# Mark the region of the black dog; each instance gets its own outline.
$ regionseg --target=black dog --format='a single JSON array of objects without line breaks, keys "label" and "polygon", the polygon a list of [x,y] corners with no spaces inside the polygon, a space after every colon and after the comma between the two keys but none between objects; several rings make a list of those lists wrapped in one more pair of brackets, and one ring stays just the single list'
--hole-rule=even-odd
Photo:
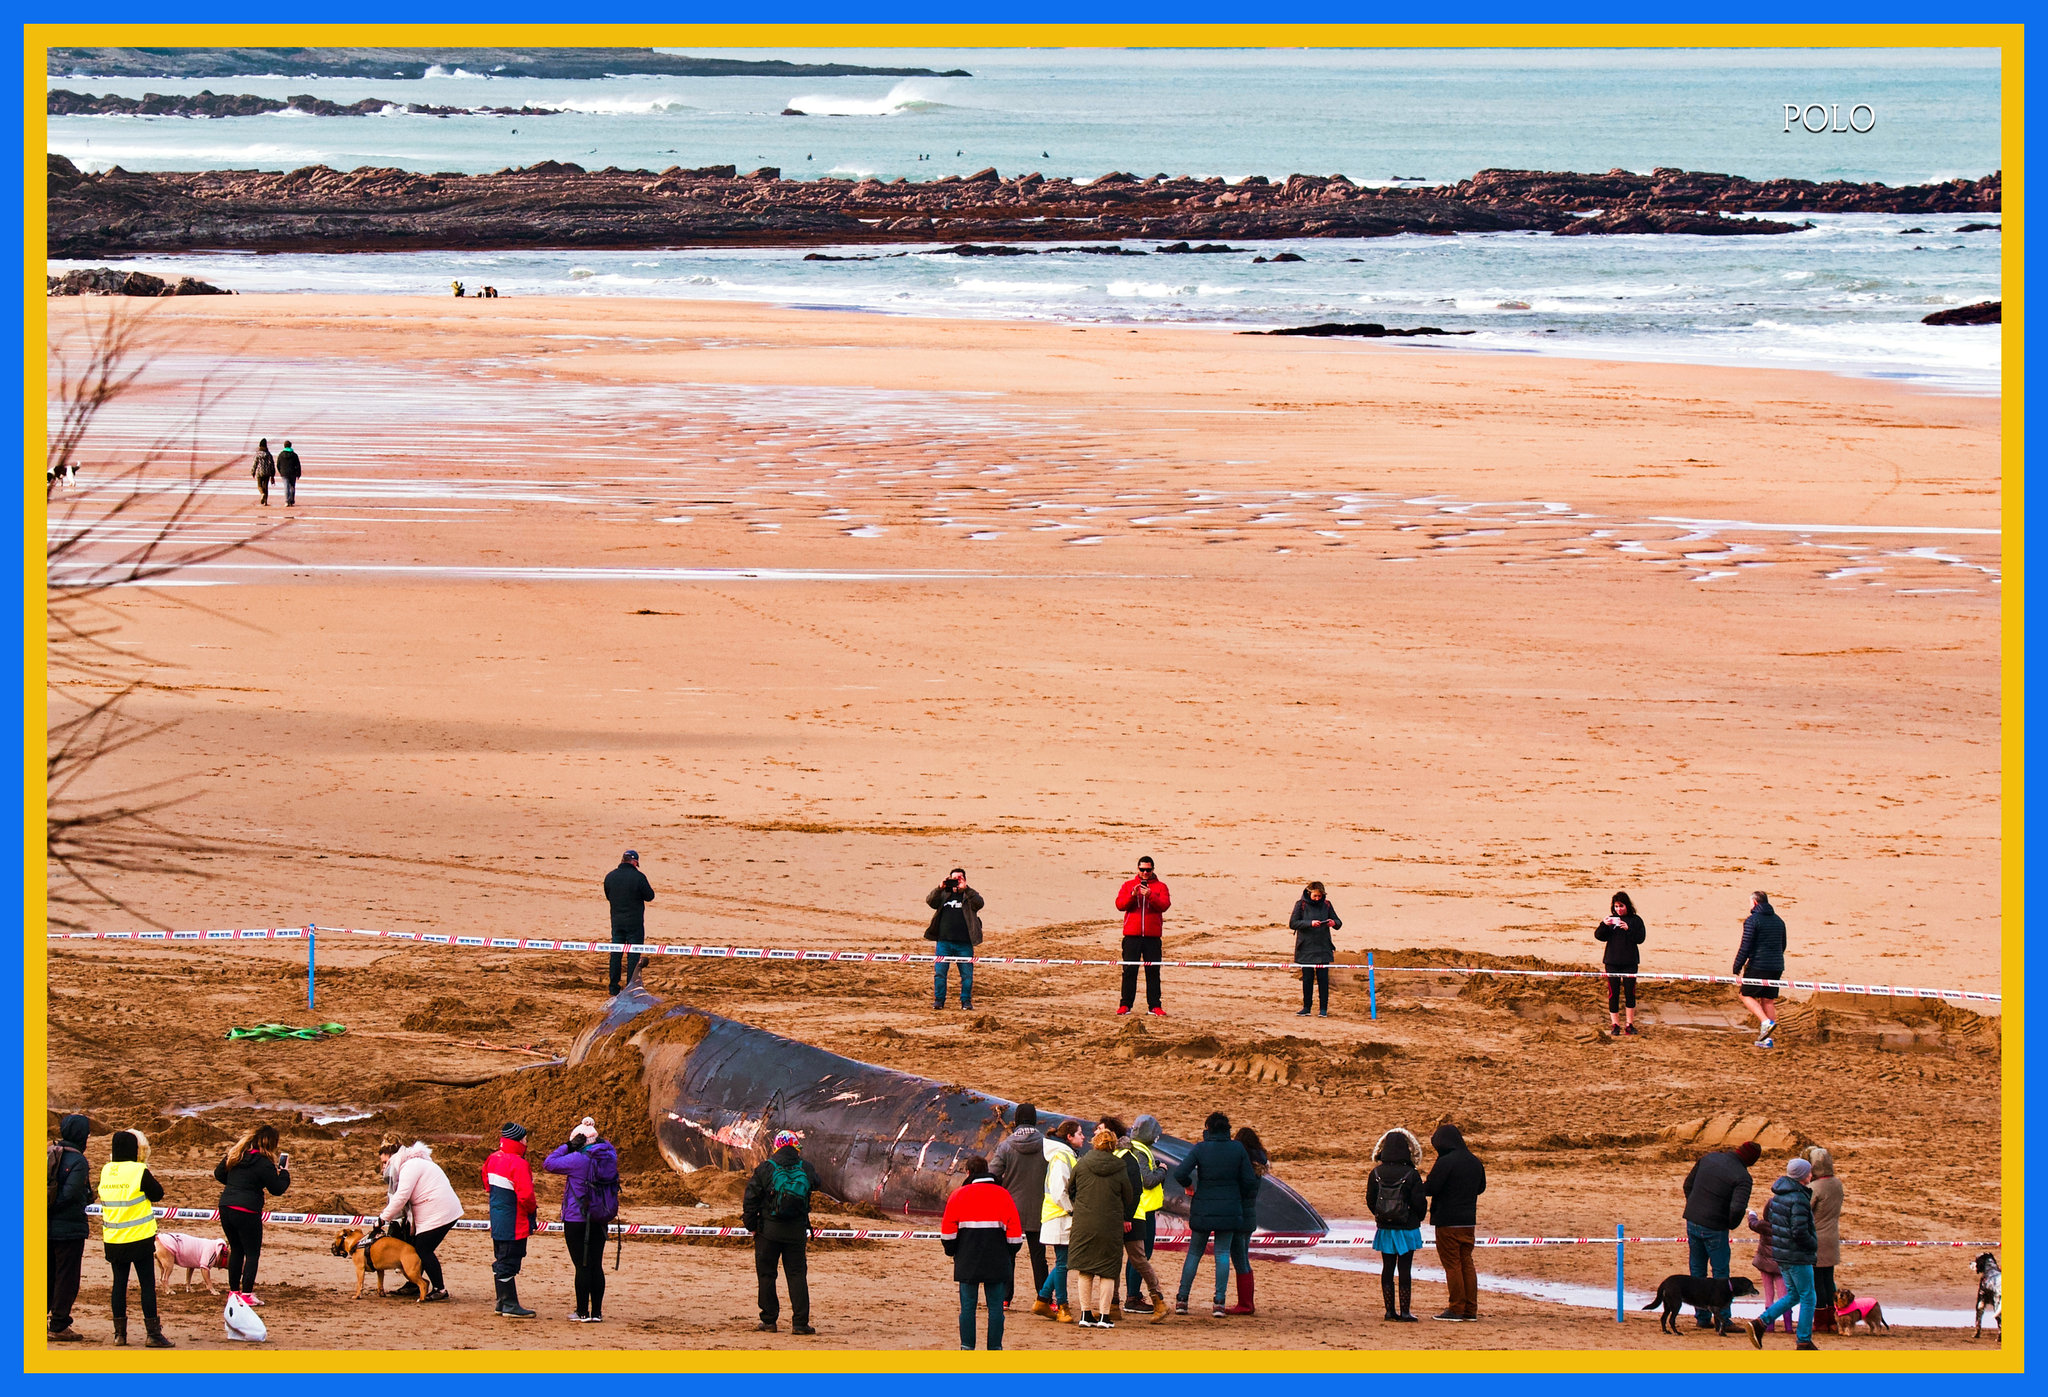
[{"label": "black dog", "polygon": [[1758,1293],[1754,1284],[1748,1277],[1718,1278],[1696,1278],[1686,1274],[1673,1274],[1661,1282],[1650,1303],[1641,1308],[1645,1310],[1663,1309],[1659,1331],[1677,1334],[1683,1332],[1677,1322],[1683,1306],[1693,1306],[1708,1311],[1719,1312],[1718,1333],[1724,1336],[1731,1332],[1728,1312],[1733,1299]]}]

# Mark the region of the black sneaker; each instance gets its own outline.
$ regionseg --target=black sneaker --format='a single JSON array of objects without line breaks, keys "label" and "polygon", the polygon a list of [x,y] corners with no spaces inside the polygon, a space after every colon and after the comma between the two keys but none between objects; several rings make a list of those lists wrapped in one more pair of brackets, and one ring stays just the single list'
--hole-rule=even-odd
[{"label": "black sneaker", "polygon": [[1633,1023],[1628,1023],[1624,1029],[1625,1036],[1640,1036],[1637,1026]]},{"label": "black sneaker", "polygon": [[420,1294],[418,1287],[415,1283],[408,1281],[402,1286],[388,1293],[392,1298],[418,1298]]},{"label": "black sneaker", "polygon": [[1765,1330],[1763,1323],[1759,1320],[1751,1320],[1745,1322],[1744,1326],[1748,1332],[1753,1348],[1762,1349]]},{"label": "black sneaker", "polygon": [[799,1336],[814,1336],[817,1332],[813,1327],[806,1323],[792,1323],[791,1334]]},{"label": "black sneaker", "polygon": [[778,1323],[775,1321],[763,1321],[756,1325],[755,1332],[778,1332]]},{"label": "black sneaker", "polygon": [[1305,1017],[1310,1015],[1312,1009],[1305,1007],[1297,1012],[1297,1017]]},{"label": "black sneaker", "polygon": [[1462,1312],[1448,1309],[1434,1316],[1435,1320],[1454,1322],[1462,1320]]},{"label": "black sneaker", "polygon": [[1813,1343],[1810,1339],[1802,1339],[1797,1342],[1796,1349],[1806,1351],[1817,1351],[1817,1345]]}]

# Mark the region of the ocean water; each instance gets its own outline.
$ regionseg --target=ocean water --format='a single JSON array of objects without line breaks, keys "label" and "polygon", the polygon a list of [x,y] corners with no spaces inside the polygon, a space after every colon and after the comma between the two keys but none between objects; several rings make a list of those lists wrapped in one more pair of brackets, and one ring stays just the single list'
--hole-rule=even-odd
[{"label": "ocean water", "polygon": [[[260,75],[195,81],[50,78],[50,86],[126,95],[197,90],[557,109],[548,117],[53,118],[47,144],[87,168],[181,169],[393,166],[472,173],[557,159],[596,168],[774,164],[788,175],[927,179],[984,168],[1089,179],[1112,169],[1202,176],[1342,172],[1359,181],[1453,181],[1488,167],[1596,170],[1673,166],[1748,175],[1918,183],[1998,169],[2000,74],[1996,53],[1982,50],[1477,50],[1473,51],[723,50],[724,55],[968,68],[973,78],[505,80],[461,72],[412,82]],[[1470,337],[1414,342],[1444,348],[1815,369],[1904,379],[1955,392],[1997,392],[2001,367],[1998,329],[1920,326],[1928,311],[2001,296],[2000,233],[1955,231],[1999,216],[1815,216],[1813,230],[1783,236],[1558,238],[1528,233],[1260,244],[1257,252],[1298,251],[1303,264],[1253,265],[1252,253],[1139,259],[1069,255],[967,260],[910,248],[177,256],[121,264],[199,276],[240,291],[445,293],[454,279],[515,294],[632,295],[750,301],[910,314],[1266,328],[1338,319],[1475,331]],[[1784,131],[1786,105],[1869,106],[1868,133]],[[838,264],[802,261],[810,251],[911,254]]]}]

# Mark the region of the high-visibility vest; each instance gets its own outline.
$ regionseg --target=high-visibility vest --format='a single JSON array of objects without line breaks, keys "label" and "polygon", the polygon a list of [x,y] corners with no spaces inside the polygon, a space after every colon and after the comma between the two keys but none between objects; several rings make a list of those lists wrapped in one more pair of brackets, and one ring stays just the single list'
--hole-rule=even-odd
[{"label": "high-visibility vest", "polygon": [[[1046,1152],[1051,1163],[1065,1163],[1069,1173],[1069,1190],[1071,1195],[1071,1173],[1078,1159],[1071,1149],[1063,1144],[1048,1142]],[[1071,1210],[1061,1206],[1049,1187],[1044,1197],[1041,1212],[1041,1223],[1050,1222],[1063,1217],[1071,1216]],[[1051,1176],[1049,1167],[1048,1181]]]},{"label": "high-visibility vest", "polygon": [[141,1161],[108,1162],[102,1169],[98,1189],[104,1242],[110,1245],[144,1240],[154,1236],[157,1229],[151,1201],[143,1194],[141,1184],[147,1166]]},{"label": "high-visibility vest", "polygon": [[[1163,1208],[1164,1195],[1163,1182],[1146,1189],[1141,1194],[1133,1216],[1140,1221]],[[1129,1147],[1138,1153],[1142,1160],[1142,1167],[1146,1170],[1153,1168],[1155,1163],[1152,1153],[1146,1145],[1133,1138]]]}]

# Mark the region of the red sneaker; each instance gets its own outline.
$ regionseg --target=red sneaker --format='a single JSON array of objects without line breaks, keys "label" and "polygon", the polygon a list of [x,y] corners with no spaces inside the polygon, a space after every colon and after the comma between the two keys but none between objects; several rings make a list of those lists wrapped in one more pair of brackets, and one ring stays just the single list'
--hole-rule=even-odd
[{"label": "red sneaker", "polygon": [[1167,1016],[1163,1008],[1157,1007],[1153,1007],[1148,1011],[1151,1015],[1163,1018]]},{"label": "red sneaker", "polygon": [[1126,1005],[1120,1005],[1116,1011],[1117,1016],[1129,1015],[1130,1011],[1130,1006]]}]

